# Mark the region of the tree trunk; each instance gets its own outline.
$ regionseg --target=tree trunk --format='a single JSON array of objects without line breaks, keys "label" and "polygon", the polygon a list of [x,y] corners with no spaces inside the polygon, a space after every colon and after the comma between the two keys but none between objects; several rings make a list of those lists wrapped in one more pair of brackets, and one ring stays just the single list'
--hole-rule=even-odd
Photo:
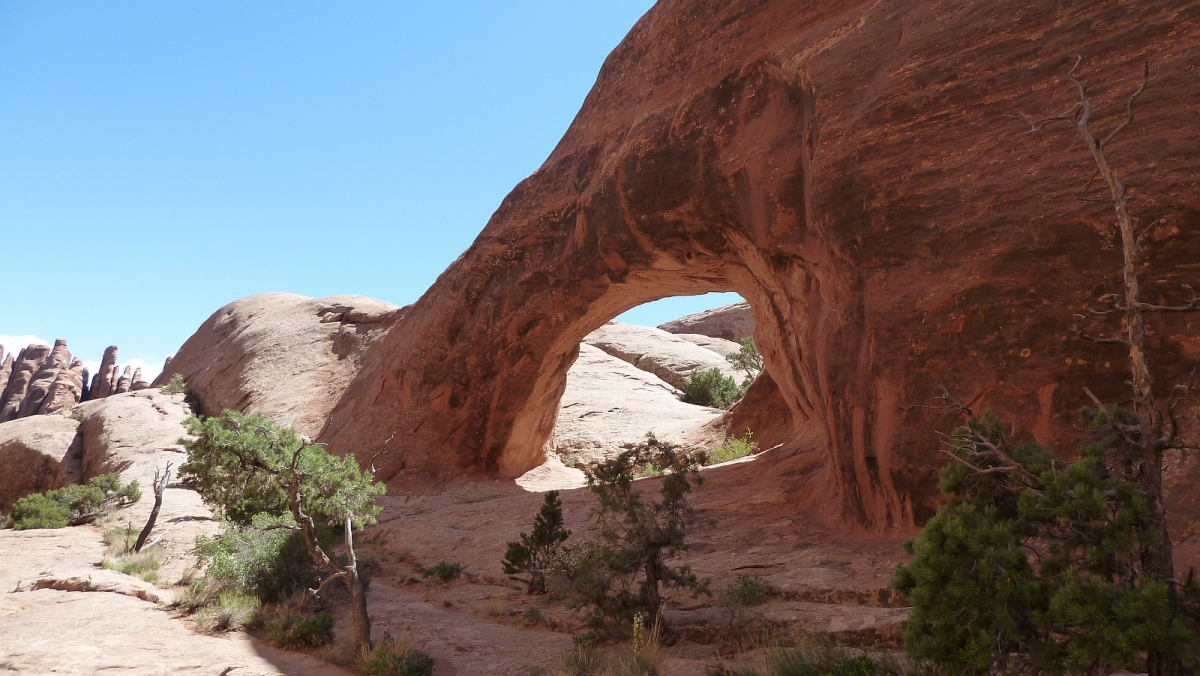
[{"label": "tree trunk", "polygon": [[661,602],[659,595],[658,561],[653,558],[646,562],[645,567],[645,603],[650,616],[649,621],[651,623],[657,622],[659,614]]},{"label": "tree trunk", "polygon": [[[1141,481],[1148,503],[1147,529],[1156,535],[1157,543],[1145,545],[1142,552],[1142,571],[1152,578],[1170,584],[1170,594],[1175,598],[1172,546],[1166,524],[1162,480],[1164,418],[1155,401],[1149,363],[1144,313],[1140,306],[1138,270],[1139,245],[1128,210],[1128,196],[1126,187],[1116,176],[1107,161],[1104,147],[1124,126],[1118,128],[1104,141],[1095,138],[1087,128],[1091,110],[1084,85],[1072,75],[1081,97],[1080,115],[1074,125],[1092,154],[1099,174],[1108,188],[1116,214],[1124,253],[1123,276],[1125,291],[1125,317],[1135,414],[1139,422],[1139,442],[1143,449]],[[1175,676],[1182,673],[1182,663],[1177,659],[1152,650],[1148,652],[1148,676]],[[1146,87],[1144,82],[1130,100],[1127,124],[1132,121],[1133,100]]]},{"label": "tree trunk", "polygon": [[351,597],[351,608],[355,647],[358,655],[365,655],[374,647],[371,638],[371,624],[367,610],[366,593],[361,578],[357,569],[357,561],[353,543],[352,519],[348,515],[345,520],[345,540],[349,564],[345,569],[347,573],[344,578]]},{"label": "tree trunk", "polygon": [[171,464],[168,463],[161,479],[156,468],[156,471],[153,488],[155,502],[147,521],[139,535],[134,547],[134,552],[140,552],[145,544],[155,525],[157,517],[160,511],[162,503],[166,485],[169,481]]}]

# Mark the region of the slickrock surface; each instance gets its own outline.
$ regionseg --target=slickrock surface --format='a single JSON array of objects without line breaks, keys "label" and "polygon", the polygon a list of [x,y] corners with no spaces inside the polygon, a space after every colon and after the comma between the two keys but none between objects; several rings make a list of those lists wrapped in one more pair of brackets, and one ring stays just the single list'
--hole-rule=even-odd
[{"label": "slickrock surface", "polygon": [[55,415],[18,419],[0,424],[0,513],[7,513],[14,501],[30,493],[40,492],[78,482],[82,474],[82,460],[83,448],[82,437],[76,436],[80,423],[69,418]]},{"label": "slickrock surface", "polygon": [[[665,0],[656,4],[609,57],[575,121],[542,167],[512,191],[477,238],[375,349],[335,409],[323,439],[333,451],[371,457],[391,438],[384,475],[399,471],[451,476],[465,472],[515,477],[542,463],[576,346],[586,335],[631,306],[670,295],[736,290],[755,311],[755,335],[788,418],[777,422],[810,472],[793,478],[798,500],[850,528],[911,530],[939,504],[935,472],[943,461],[936,432],[955,424],[924,405],[945,386],[964,401],[1002,411],[1019,430],[1070,454],[1084,384],[1106,400],[1125,401],[1129,396],[1120,348],[1073,338],[1074,313],[1119,273],[1120,251],[1104,244],[1113,223],[1112,207],[1075,198],[1095,166],[1067,124],[1034,134],[1011,116],[1063,110],[1077,97],[1065,76],[1078,54],[1086,56],[1080,72],[1092,85],[1098,131],[1117,125],[1146,55],[1153,55],[1156,77],[1138,105],[1137,119],[1108,150],[1121,178],[1136,188],[1132,209],[1142,225],[1162,219],[1147,253],[1142,289],[1157,302],[1178,301],[1182,282],[1196,283],[1200,190],[1200,87],[1195,86],[1200,26],[1195,5],[1181,0],[1028,2],[1012,0],[857,2]],[[1200,352],[1195,316],[1156,317],[1157,381],[1183,382]],[[1120,329],[1112,323],[1085,327],[1106,334]],[[1195,523],[1177,520],[1172,526],[1182,534]]]},{"label": "slickrock surface", "polygon": [[693,371],[717,368],[725,374],[738,380],[742,374],[736,371],[722,355],[659,329],[616,322],[610,322],[583,337],[583,342],[595,347],[644,371],[654,374],[676,388],[682,388],[684,381]]},{"label": "slickrock surface", "polygon": [[688,432],[697,427],[721,417],[723,411],[687,404],[679,400],[678,393],[671,385],[655,376],[586,343],[579,346],[579,357],[569,371],[555,430],[555,449],[562,460],[588,463],[606,458],[620,451],[622,446],[642,442],[651,430],[658,438],[689,447],[695,445],[708,449],[712,439]]},{"label": "slickrock surface", "polygon": [[687,341],[714,352],[722,356],[726,356],[737,352],[741,349],[741,345],[736,342],[722,338],[714,337],[701,334],[680,333],[675,335],[679,338]]},{"label": "slickrock surface", "polygon": [[662,324],[657,328],[675,334],[697,334],[737,342],[745,338],[754,338],[755,321],[750,305],[743,301],[690,315]]},{"label": "slickrock surface", "polygon": [[153,384],[164,385],[176,372],[183,377],[205,414],[216,415],[227,409],[264,413],[276,423],[297,428],[304,434],[315,436],[322,429],[335,402],[358,370],[362,353],[402,315],[402,309],[385,302],[358,296],[338,296],[316,299],[285,293],[263,293],[238,300],[217,310],[182,346]]}]

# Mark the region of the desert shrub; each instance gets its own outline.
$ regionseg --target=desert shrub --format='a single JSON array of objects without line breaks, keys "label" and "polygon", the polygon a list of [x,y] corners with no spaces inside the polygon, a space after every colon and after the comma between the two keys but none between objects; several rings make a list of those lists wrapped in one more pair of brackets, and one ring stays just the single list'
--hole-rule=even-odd
[{"label": "desert shrub", "polygon": [[[180,467],[181,475],[219,512],[238,525],[255,527],[257,520],[276,519],[273,525],[301,535],[312,562],[327,579],[340,578],[351,596],[354,642],[358,652],[371,649],[370,626],[365,589],[349,534],[374,522],[381,508],[376,502],[386,489],[371,473],[364,473],[353,456],[335,457],[320,446],[306,442],[294,429],[279,427],[260,414],[246,415],[228,409],[219,417],[189,417],[185,423],[193,438],[181,440],[188,452],[189,461]],[[346,556],[341,559],[326,552],[329,543],[321,541],[321,528],[337,525],[345,535]]]},{"label": "desert shrub", "polygon": [[1000,418],[988,412],[951,433],[953,462],[942,470],[940,488],[950,499],[926,525],[917,540],[904,543],[913,560],[898,568],[892,585],[908,597],[914,609],[903,626],[905,647],[911,658],[933,661],[952,673],[987,675],[998,670],[1053,673],[1106,673],[1122,668],[1138,671],[1148,650],[1193,661],[1200,659],[1200,638],[1188,622],[1200,620],[1199,591],[1193,579],[1183,585],[1182,594],[1143,571],[1144,552],[1157,542],[1141,481],[1141,453],[1136,416],[1112,406],[1082,411],[1081,422],[1087,433],[1077,462],[1062,462],[1044,445],[1011,441]]},{"label": "desert shrub", "polygon": [[277,526],[295,524],[290,516],[275,516],[260,514],[255,517],[249,525],[244,526],[225,520],[221,521],[222,532],[218,537],[197,536],[195,548],[198,564],[205,567],[207,577],[222,588],[235,590],[255,596],[264,603],[275,603],[294,591],[316,587],[320,579],[320,573],[307,550],[303,537],[298,532]]},{"label": "desert shrub", "polygon": [[777,592],[774,587],[756,575],[752,576],[743,574],[737,576],[736,580],[723,589],[720,595],[720,599],[723,605],[727,606],[746,607],[761,605]]},{"label": "desert shrub", "polygon": [[756,443],[752,441],[753,432],[747,428],[745,439],[726,436],[722,443],[708,452],[705,461],[705,465],[710,465],[727,462],[758,453],[759,449]]},{"label": "desert shrub", "polygon": [[122,487],[118,474],[108,474],[95,477],[86,484],[75,484],[37,494],[28,495],[15,502],[9,515],[9,522],[14,529],[57,528],[89,522],[109,507],[130,504],[139,501],[141,496],[136,480]]},{"label": "desert shrub", "polygon": [[274,645],[281,648],[307,648],[320,646],[332,641],[335,621],[330,614],[323,612],[309,615],[294,612],[288,609],[280,609],[270,615],[264,624],[264,630],[269,641]]},{"label": "desert shrub", "polygon": [[221,591],[219,585],[214,584],[207,578],[199,578],[190,582],[187,589],[177,596],[172,606],[190,614],[196,613],[206,606],[214,605],[217,601]]},{"label": "desert shrub", "polygon": [[705,370],[696,369],[683,382],[681,400],[687,403],[716,408],[727,408],[733,405],[745,392],[732,378],[725,375],[716,367]]},{"label": "desert shrub", "polygon": [[132,550],[137,533],[134,529],[119,528],[106,531],[103,537],[108,548],[101,566],[128,575],[140,576],[148,582],[155,582],[158,578],[157,572],[164,558],[165,552],[161,546],[144,547],[139,553]]},{"label": "desert shrub", "polygon": [[187,386],[181,374],[175,373],[168,382],[160,387],[160,392],[167,394],[181,394],[187,392]]},{"label": "desert shrub", "polygon": [[[501,563],[504,573],[515,579],[525,582],[529,593],[543,593],[546,589],[546,573],[551,560],[555,553],[570,536],[570,532],[564,528],[561,502],[557,491],[550,491],[545,494],[543,504],[535,518],[531,534],[521,533],[518,541],[507,543],[507,551]],[[517,574],[527,574],[527,578],[518,578]]]},{"label": "desert shrub", "polygon": [[574,650],[563,655],[560,659],[559,665],[555,672],[555,676],[594,676],[602,673],[604,662],[600,653],[590,644],[577,645]]},{"label": "desert shrub", "polygon": [[360,669],[365,676],[433,676],[434,660],[426,653],[417,649],[406,641],[395,638],[385,633],[370,652],[360,657]]},{"label": "desert shrub", "polygon": [[735,368],[746,374],[741,387],[743,393],[764,368],[763,358],[753,338],[744,338],[740,341],[740,347],[737,352],[726,355],[726,360]]},{"label": "desert shrub", "polygon": [[257,599],[238,590],[223,590],[217,596],[216,601],[203,606],[197,613],[197,622],[203,630],[213,633],[222,633],[234,630],[251,623],[259,607],[259,603]]},{"label": "desert shrub", "polygon": [[534,624],[541,620],[542,614],[540,608],[536,606],[528,606],[522,614],[522,619],[525,624]]},{"label": "desert shrub", "polygon": [[[593,609],[592,623],[595,628],[628,630],[637,615],[659,618],[661,585],[691,590],[694,594],[709,593],[706,587],[687,566],[671,567],[667,561],[687,549],[686,531],[693,515],[686,496],[702,480],[697,474],[699,459],[680,452],[671,444],[657,440],[653,434],[648,434],[645,442],[593,467],[587,474],[588,486],[598,496],[598,506],[592,515],[598,545],[580,553],[568,578],[577,598]],[[635,473],[646,462],[666,470],[660,482],[660,495],[657,502],[646,502],[640,492],[633,489]]]},{"label": "desert shrub", "polygon": [[442,560],[432,567],[424,571],[423,575],[427,578],[431,576],[443,583],[447,583],[455,579],[460,576],[462,572],[462,568],[461,564],[455,563],[450,563]]},{"label": "desert shrub", "polygon": [[867,656],[850,657],[833,647],[804,647],[798,648],[772,650],[767,657],[768,673],[772,676],[876,676],[885,673]]}]

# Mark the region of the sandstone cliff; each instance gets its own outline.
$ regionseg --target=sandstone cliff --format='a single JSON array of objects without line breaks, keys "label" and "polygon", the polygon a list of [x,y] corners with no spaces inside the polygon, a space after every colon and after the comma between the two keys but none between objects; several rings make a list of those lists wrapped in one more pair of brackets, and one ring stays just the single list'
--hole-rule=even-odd
[{"label": "sandstone cliff", "polygon": [[[371,457],[390,439],[395,452],[384,471],[518,475],[541,462],[579,341],[627,308],[670,295],[735,290],[749,302],[769,375],[756,396],[782,410],[794,472],[790,495],[844,525],[909,529],[937,507],[938,436],[955,421],[918,407],[946,386],[974,406],[997,408],[1021,431],[1071,453],[1073,424],[1085,383],[1107,400],[1128,398],[1121,351],[1072,338],[1072,315],[1119,270],[1119,251],[1103,245],[1113,219],[1109,207],[1074,198],[1094,167],[1069,128],[1031,134],[1010,116],[1062,109],[1076,97],[1064,76],[1078,53],[1085,56],[1083,75],[1093,83],[1098,126],[1112,128],[1143,59],[1153,55],[1156,75],[1136,120],[1109,152],[1124,180],[1137,188],[1132,209],[1143,224],[1162,219],[1142,277],[1148,296],[1170,300],[1192,273],[1200,235],[1196,159],[1200,146],[1200,87],[1194,86],[1200,31],[1195,6],[1183,1],[1018,3],[1011,0],[859,2],[662,0],[642,19],[608,59],[574,123],[542,167],[513,190],[472,245],[368,355],[321,436],[335,452]],[[1181,379],[1200,352],[1193,317],[1163,317],[1156,328],[1159,380]]]},{"label": "sandstone cliff", "polygon": [[336,400],[359,369],[362,353],[403,315],[403,309],[382,301],[358,296],[338,296],[316,299],[285,293],[264,293],[237,300],[217,310],[182,346],[153,384],[164,385],[176,372],[183,377],[204,414],[217,415],[226,409],[264,413],[276,423],[297,428],[303,434],[314,436],[321,431]]}]

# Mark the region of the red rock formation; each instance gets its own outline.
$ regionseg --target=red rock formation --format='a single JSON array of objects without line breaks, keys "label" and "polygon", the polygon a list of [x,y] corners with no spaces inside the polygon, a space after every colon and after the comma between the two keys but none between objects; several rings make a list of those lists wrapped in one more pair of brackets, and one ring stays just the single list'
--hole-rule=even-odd
[{"label": "red rock formation", "polygon": [[[11,375],[13,364],[13,354],[4,354],[3,346],[0,346],[0,397],[2,396]],[[0,398],[0,405],[4,401]]]},{"label": "red rock formation", "polygon": [[242,298],[219,309],[187,340],[153,383],[164,386],[176,374],[181,375],[204,414],[218,415],[225,409],[265,414],[277,423],[298,428],[303,434],[315,436],[326,423],[330,410],[359,368],[361,354],[402,316],[403,309],[382,301],[356,296],[340,296],[318,299],[283,293],[268,293]]},{"label": "red rock formation", "polygon": [[657,328],[675,334],[696,334],[718,338],[736,342],[754,336],[755,324],[753,313],[748,303],[739,302],[686,316],[663,324]]},{"label": "red rock formation", "polygon": [[106,397],[113,393],[113,378],[116,367],[116,362],[118,347],[114,345],[106,348],[103,354],[102,360],[92,381],[90,391],[90,399],[97,399]]},{"label": "red rock formation", "polygon": [[49,356],[51,351],[51,346],[34,344],[22,349],[13,365],[11,376],[3,394],[0,398],[0,423],[20,417],[21,408],[31,385]]},{"label": "red rock formation", "polygon": [[[749,302],[756,320],[755,335],[787,419],[793,496],[849,525],[907,529],[937,505],[938,436],[956,421],[921,407],[944,386],[973,405],[995,407],[1028,433],[1069,454],[1083,384],[1112,401],[1128,398],[1121,349],[1072,338],[1072,315],[1118,273],[1120,251],[1104,245],[1113,220],[1110,207],[1075,199],[1094,167],[1068,127],[1031,134],[1010,115],[1062,110],[1077,97],[1064,77],[1077,53],[1085,56],[1083,75],[1093,83],[1099,128],[1115,126],[1143,58],[1154,57],[1156,77],[1140,103],[1137,120],[1109,150],[1123,179],[1135,188],[1133,209],[1143,225],[1161,219],[1142,282],[1156,300],[1175,299],[1200,246],[1200,171],[1200,89],[1195,83],[1200,27],[1195,5],[1180,1],[1069,0],[1058,2],[896,0],[891,3],[661,0],[608,59],[571,128],[542,167],[509,194],[477,239],[382,341],[335,409],[324,436],[334,451],[368,458],[389,445],[385,471],[475,472],[514,477],[539,463],[581,337],[630,307],[670,295],[735,290]],[[1200,354],[1196,318],[1155,317],[1158,379],[1167,384],[1181,377]]]}]

